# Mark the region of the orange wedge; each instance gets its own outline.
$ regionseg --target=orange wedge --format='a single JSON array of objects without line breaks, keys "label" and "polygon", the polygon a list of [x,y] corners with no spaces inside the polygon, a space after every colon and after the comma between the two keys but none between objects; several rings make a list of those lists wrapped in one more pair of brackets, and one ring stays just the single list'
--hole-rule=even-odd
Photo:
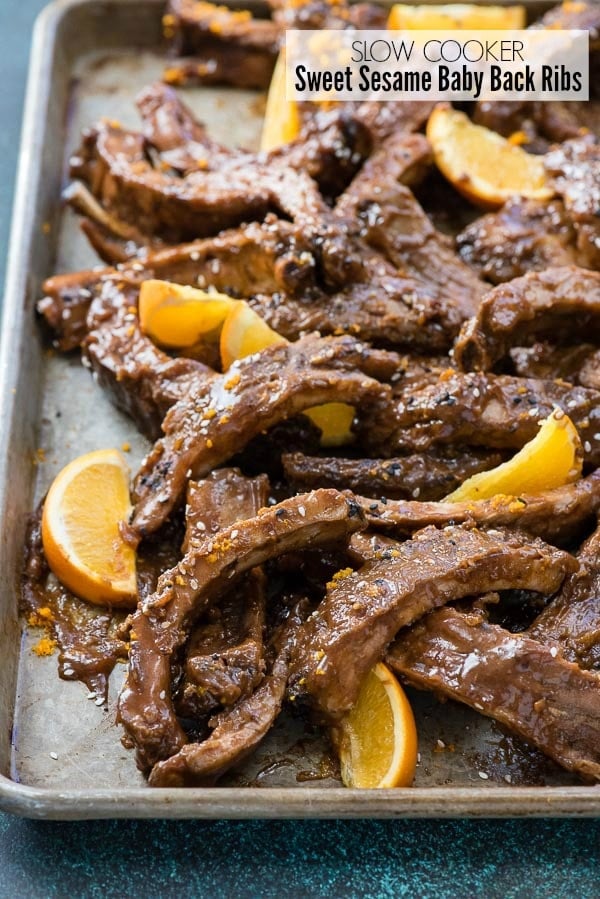
[{"label": "orange wedge", "polygon": [[439,106],[433,111],[427,124],[427,137],[431,144],[436,164],[443,174],[459,192],[477,205],[490,209],[498,208],[513,196],[522,196],[530,199],[547,200],[553,196],[553,191],[549,185],[541,157],[532,155],[489,129],[476,125],[463,113],[448,107]]},{"label": "orange wedge", "polygon": [[277,148],[293,140],[298,136],[300,129],[300,117],[297,102],[286,100],[286,77],[285,54],[282,50],[277,60],[269,87],[260,145],[261,151],[267,152]]},{"label": "orange wedge", "polygon": [[221,333],[220,342],[220,350],[223,370],[227,370],[234,361],[260,351],[274,344],[286,344],[287,340],[268,326],[266,322],[244,301],[238,301],[231,309],[224,322]]},{"label": "orange wedge", "polygon": [[474,475],[448,496],[445,500],[453,502],[488,499],[500,494],[518,497],[523,494],[534,494],[560,487],[576,480],[581,476],[583,455],[582,445],[577,430],[569,417],[560,410],[556,410],[542,422],[538,434],[530,441],[510,460],[491,470]]},{"label": "orange wedge", "polygon": [[406,696],[396,678],[385,664],[379,662],[368,674],[362,686],[355,706],[342,720],[333,733],[333,740],[338,750],[340,760],[342,780],[345,786],[359,788],[379,788],[408,787],[413,783],[417,761],[417,735],[413,712]]},{"label": "orange wedge", "polygon": [[[223,325],[220,341],[220,350],[223,369],[227,370],[234,361],[260,351],[274,344],[283,344],[289,342],[268,326],[266,322],[244,302],[240,301],[232,308]],[[355,415],[354,407],[341,403],[330,403],[308,409],[305,413],[321,430],[321,445],[330,447],[343,445],[350,442],[355,438],[350,429]]]},{"label": "orange wedge", "polygon": [[525,7],[519,5],[511,6],[484,6],[458,3],[439,6],[396,4],[392,7],[388,20],[388,28],[398,30],[494,30],[521,29],[526,27]]},{"label": "orange wedge", "polygon": [[77,596],[99,605],[135,606],[137,594],[135,551],[122,539],[120,523],[128,520],[131,510],[129,491],[129,471],[123,456],[116,450],[109,449],[89,453],[72,461],[58,474],[50,488],[44,504],[42,523],[43,548],[50,568],[59,580]]},{"label": "orange wedge", "polygon": [[191,347],[201,341],[218,340],[218,333],[228,313],[236,302],[229,296],[215,292],[210,292],[165,281],[150,279],[143,282],[140,289],[139,304],[140,325],[142,330],[154,342],[162,346],[174,348]]},{"label": "orange wedge", "polygon": [[308,409],[305,413],[322,432],[320,442],[323,447],[333,447],[345,445],[354,441],[355,437],[351,429],[355,414],[354,407],[344,403],[329,403]]}]

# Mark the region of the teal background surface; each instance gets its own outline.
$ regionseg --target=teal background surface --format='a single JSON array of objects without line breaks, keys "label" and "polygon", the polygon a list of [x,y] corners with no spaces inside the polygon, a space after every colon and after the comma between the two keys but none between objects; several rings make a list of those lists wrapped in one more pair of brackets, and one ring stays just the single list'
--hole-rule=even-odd
[{"label": "teal background surface", "polygon": [[[103,897],[114,896],[174,897],[306,897],[432,897],[501,897],[507,899],[530,897],[593,899],[599,898],[598,863],[600,856],[600,825],[598,821],[420,821],[228,822],[108,821],[75,823],[31,822],[0,814],[0,897]],[[31,29],[44,0],[0,0],[0,283],[3,283]]]}]

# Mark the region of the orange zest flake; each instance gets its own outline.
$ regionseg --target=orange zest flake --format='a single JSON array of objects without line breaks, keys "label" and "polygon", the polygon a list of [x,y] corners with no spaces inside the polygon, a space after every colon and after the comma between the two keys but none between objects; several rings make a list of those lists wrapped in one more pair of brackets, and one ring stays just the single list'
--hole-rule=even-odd
[{"label": "orange zest flake", "polygon": [[173,67],[167,67],[163,72],[163,77],[164,81],[168,84],[175,85],[184,83],[184,76],[180,68]]},{"label": "orange zest flake", "polygon": [[337,571],[333,576],[331,580],[326,584],[327,589],[331,589],[335,587],[338,582],[348,577],[354,573],[353,569],[349,567]]},{"label": "orange zest flake", "polygon": [[50,623],[54,620],[54,615],[49,607],[42,607],[29,613],[27,617],[27,624],[32,627],[49,627]]},{"label": "orange zest flake", "polygon": [[456,373],[456,369],[449,367],[442,372],[439,377],[439,381],[445,381],[451,379]]},{"label": "orange zest flake", "polygon": [[203,417],[205,419],[211,420],[216,417],[217,413],[217,412],[214,408],[210,408],[205,411]]},{"label": "orange zest flake", "polygon": [[36,645],[32,647],[32,651],[39,657],[53,655],[57,645],[55,640],[47,636],[41,638]]},{"label": "orange zest flake", "polygon": [[512,133],[507,139],[510,144],[517,146],[527,143],[528,138],[526,133],[521,130]]},{"label": "orange zest flake", "polygon": [[240,383],[241,377],[240,373],[235,373],[226,381],[224,385],[225,389],[230,390],[236,387]]}]

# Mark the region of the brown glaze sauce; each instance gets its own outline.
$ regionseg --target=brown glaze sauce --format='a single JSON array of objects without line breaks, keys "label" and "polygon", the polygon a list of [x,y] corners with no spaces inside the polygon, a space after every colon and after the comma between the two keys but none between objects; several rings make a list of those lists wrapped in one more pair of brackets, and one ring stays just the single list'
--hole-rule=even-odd
[{"label": "brown glaze sauce", "polygon": [[[26,536],[20,610],[28,626],[42,629],[46,633],[32,649],[39,655],[50,655],[57,647],[59,676],[63,679],[80,681],[103,702],[107,702],[109,676],[118,662],[126,662],[128,657],[128,645],[126,637],[126,615],[124,611],[94,605],[76,596],[59,583],[50,570],[43,551],[41,533],[42,503],[29,519]],[[157,539],[146,541],[138,556],[138,594],[143,598],[154,590],[161,571],[172,566],[178,560],[181,537],[175,524]]]}]

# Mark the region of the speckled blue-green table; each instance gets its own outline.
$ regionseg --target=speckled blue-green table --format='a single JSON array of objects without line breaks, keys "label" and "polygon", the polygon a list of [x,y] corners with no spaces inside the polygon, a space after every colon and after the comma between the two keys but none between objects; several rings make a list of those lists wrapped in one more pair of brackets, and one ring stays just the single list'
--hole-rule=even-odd
[{"label": "speckled blue-green table", "polygon": [[[81,897],[138,896],[281,897],[339,896],[398,897],[532,897],[595,899],[600,896],[597,865],[600,858],[600,823],[596,821],[433,822],[129,822],[45,823],[29,822],[0,814],[0,897]],[[0,278],[3,278],[31,23],[46,0],[0,0]]]}]

